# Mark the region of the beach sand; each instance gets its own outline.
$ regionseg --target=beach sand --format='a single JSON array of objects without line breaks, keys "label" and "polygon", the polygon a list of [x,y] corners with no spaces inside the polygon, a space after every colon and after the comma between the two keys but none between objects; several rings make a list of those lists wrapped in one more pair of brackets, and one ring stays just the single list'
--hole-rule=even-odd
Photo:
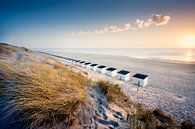
[{"label": "beach sand", "polygon": [[94,63],[102,64],[111,67],[115,67],[119,69],[125,69],[131,71],[131,75],[138,73],[143,73],[149,75],[149,82],[147,86],[142,88],[139,88],[138,93],[136,86],[132,85],[131,81],[127,82],[120,81],[115,78],[111,78],[101,74],[94,72],[90,70],[82,69],[87,72],[92,79],[97,80],[108,80],[115,83],[121,84],[121,86],[126,95],[127,95],[132,99],[137,102],[144,104],[150,108],[160,108],[165,112],[169,114],[179,122],[189,120],[193,123],[195,123],[195,68],[195,64],[178,63],[174,62],[162,61],[151,59],[143,59],[133,58],[122,56],[93,54],[73,53],[56,53],[52,52],[55,54],[67,57],[88,61]]}]

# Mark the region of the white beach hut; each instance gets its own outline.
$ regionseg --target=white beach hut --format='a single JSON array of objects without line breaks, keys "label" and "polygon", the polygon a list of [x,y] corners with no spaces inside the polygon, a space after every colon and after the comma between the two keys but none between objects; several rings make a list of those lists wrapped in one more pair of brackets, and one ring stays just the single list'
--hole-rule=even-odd
[{"label": "white beach hut", "polygon": [[82,63],[81,67],[85,68],[85,64],[90,62],[85,62],[83,63]]},{"label": "white beach hut", "polygon": [[98,72],[104,74],[106,73],[106,69],[107,67],[103,65],[101,65],[97,67],[96,70]]},{"label": "white beach hut", "polygon": [[83,67],[81,66],[86,62],[84,61],[80,61],[79,66]]},{"label": "white beach hut", "polygon": [[67,63],[70,63],[70,61],[68,57],[66,60]]},{"label": "white beach hut", "polygon": [[72,59],[72,64],[75,65],[76,61],[75,59]]},{"label": "white beach hut", "polygon": [[113,77],[117,76],[117,69],[115,68],[109,67],[111,68],[107,68],[106,71],[106,75]]},{"label": "white beach hut", "polygon": [[75,66],[76,61],[74,58],[72,61],[73,66],[74,64]]},{"label": "white beach hut", "polygon": [[78,60],[77,62],[76,60],[76,65],[79,65],[81,61],[82,60]]},{"label": "white beach hut", "polygon": [[68,64],[69,62],[69,58],[67,58],[65,59]]},{"label": "white beach hut", "polygon": [[88,66],[87,64],[87,69],[90,70],[91,66],[92,63],[91,62]]},{"label": "white beach hut", "polygon": [[140,86],[146,86],[148,83],[148,75],[137,73],[134,75],[133,75],[132,79],[132,83],[137,85]]},{"label": "white beach hut", "polygon": [[98,64],[91,64],[89,69],[94,70],[92,71],[96,71],[96,70],[98,66]]},{"label": "white beach hut", "polygon": [[117,73],[117,77],[119,80],[123,80],[126,81],[130,80],[130,72],[125,70],[122,70]]},{"label": "white beach hut", "polygon": [[86,63],[84,64],[84,68],[88,69],[91,64],[89,61],[88,63]]},{"label": "white beach hut", "polygon": [[72,64],[72,59],[70,57],[69,62],[69,64]]},{"label": "white beach hut", "polygon": [[69,58],[67,58],[67,62],[70,63],[71,63],[71,59]]}]

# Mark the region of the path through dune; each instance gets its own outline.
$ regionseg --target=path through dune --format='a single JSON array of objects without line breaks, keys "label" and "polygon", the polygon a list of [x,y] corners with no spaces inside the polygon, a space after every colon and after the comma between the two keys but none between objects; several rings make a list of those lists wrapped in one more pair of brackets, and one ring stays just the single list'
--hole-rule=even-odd
[{"label": "path through dune", "polygon": [[109,104],[106,97],[103,93],[102,89],[101,89],[98,87],[92,87],[94,88],[89,88],[88,92],[89,94],[89,98],[91,106],[92,109],[93,107],[94,113],[92,116],[92,120],[95,124],[95,128],[119,128],[128,129],[129,127],[129,123],[126,119],[127,114],[126,114],[125,110],[121,108],[114,104]]}]

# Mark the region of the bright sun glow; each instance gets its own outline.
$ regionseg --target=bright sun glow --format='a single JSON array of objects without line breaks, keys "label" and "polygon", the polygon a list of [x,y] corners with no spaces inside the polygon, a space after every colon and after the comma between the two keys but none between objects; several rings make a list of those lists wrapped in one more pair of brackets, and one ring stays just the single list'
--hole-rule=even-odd
[{"label": "bright sun glow", "polygon": [[191,47],[189,48],[195,47],[195,36],[189,36],[182,39],[182,44],[186,46],[187,47]]}]

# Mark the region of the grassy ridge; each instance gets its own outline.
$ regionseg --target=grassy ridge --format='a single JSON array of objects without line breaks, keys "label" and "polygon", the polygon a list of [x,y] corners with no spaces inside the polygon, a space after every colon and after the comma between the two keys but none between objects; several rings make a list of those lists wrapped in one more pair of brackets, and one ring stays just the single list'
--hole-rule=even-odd
[{"label": "grassy ridge", "polygon": [[122,107],[126,107],[131,108],[132,106],[132,101],[128,98],[117,84],[114,84],[107,81],[98,81],[97,84],[100,88],[102,88],[105,95],[107,96],[108,100],[108,101],[113,102]]},{"label": "grassy ridge", "polygon": [[85,103],[86,99],[86,94],[84,86],[85,82],[81,75],[71,74],[71,72],[63,68],[53,68],[39,64],[34,63],[22,72],[13,73],[12,78],[11,76],[9,87],[3,87],[4,101],[10,102],[9,103],[6,108],[9,109],[7,113],[7,117],[11,117],[13,113],[17,112],[21,112],[21,118],[25,118],[24,121],[29,122],[31,121],[30,126],[35,127],[47,123],[54,123],[60,119],[65,119],[69,123],[70,123],[73,112],[79,106]]},{"label": "grassy ridge", "polygon": [[[0,78],[1,82],[0,93],[0,104],[5,105],[2,110],[4,111],[4,119],[8,119],[14,116],[14,114],[19,114],[15,120],[25,122],[29,128],[34,128],[45,125],[49,124],[53,127],[59,120],[63,120],[67,125],[71,123],[75,116],[76,110],[85,105],[87,99],[86,94],[86,84],[87,79],[79,73],[77,73],[66,67],[58,62],[52,62],[43,61],[46,63],[41,63],[31,59],[24,62],[26,63],[22,62],[21,66],[17,63],[18,68],[14,68],[14,66],[2,61],[0,63]],[[1,49],[5,55],[10,53],[14,54],[12,50],[9,50],[9,53],[6,53],[7,47]]]},{"label": "grassy ridge", "polygon": [[97,84],[100,88],[102,88],[104,93],[108,98],[109,101],[114,103],[123,108],[130,109],[130,111],[135,110],[135,112],[129,112],[127,118],[130,123],[131,128],[136,129],[155,129],[159,128],[166,129],[176,129],[179,127],[174,127],[177,125],[175,121],[169,116],[167,115],[159,109],[151,110],[144,108],[143,105],[133,102],[124,95],[126,94],[124,94],[119,86],[115,84],[113,84],[107,81],[98,81]]}]

